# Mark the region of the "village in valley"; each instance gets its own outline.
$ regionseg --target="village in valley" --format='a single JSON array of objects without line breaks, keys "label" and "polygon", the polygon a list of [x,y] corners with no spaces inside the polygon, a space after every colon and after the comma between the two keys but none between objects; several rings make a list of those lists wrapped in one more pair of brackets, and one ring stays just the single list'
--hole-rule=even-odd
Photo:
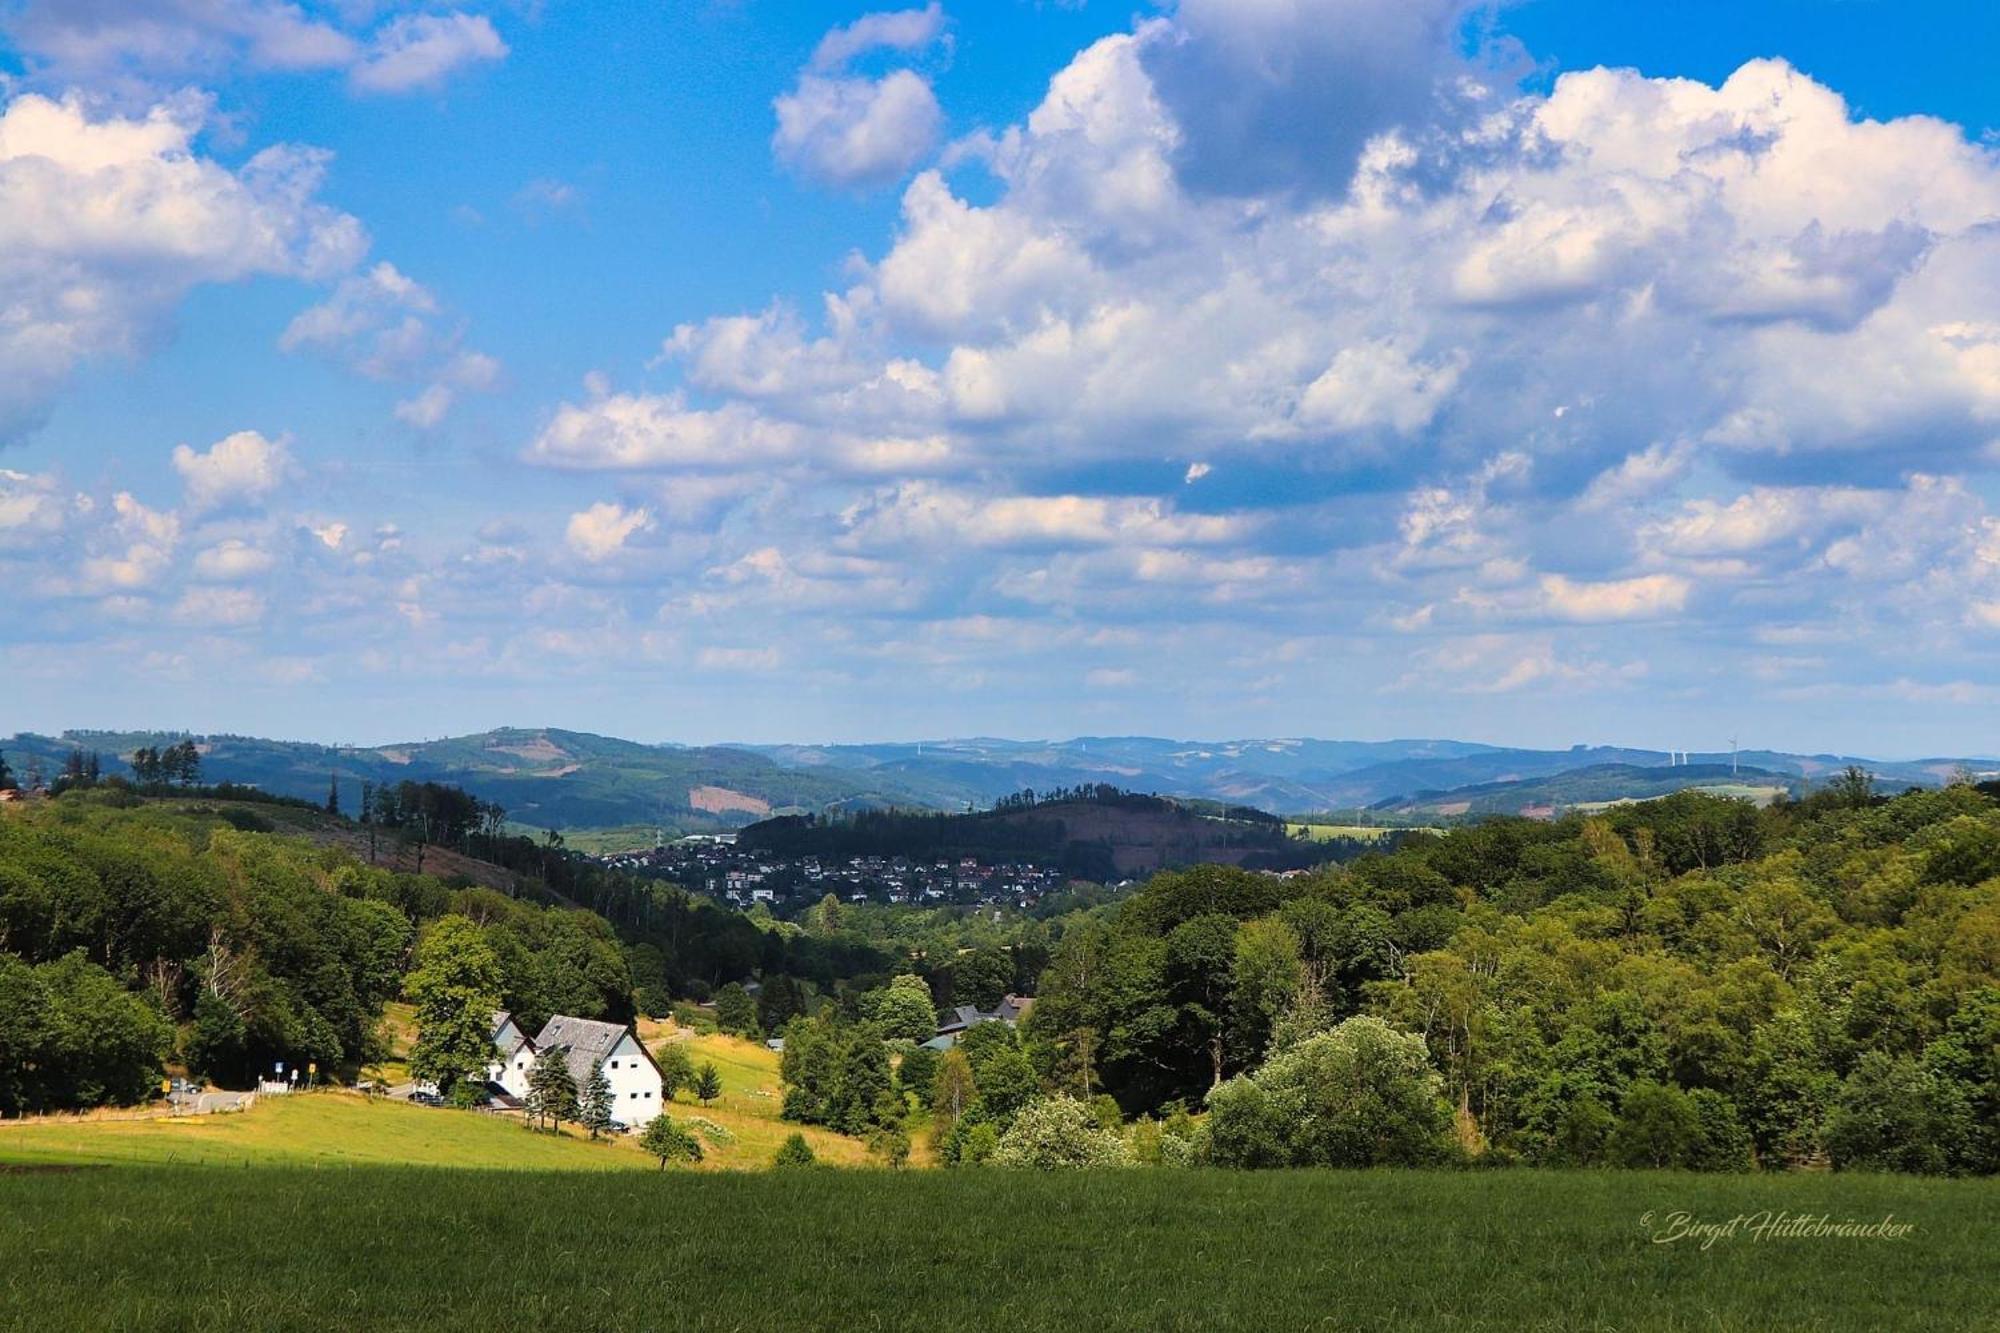
[{"label": "village in valley", "polygon": [[906,856],[856,856],[838,860],[815,856],[793,857],[740,846],[734,833],[693,835],[646,849],[608,853],[596,859],[605,867],[668,881],[743,909],[762,902],[777,910],[791,902],[814,902],[831,893],[843,901],[938,906],[977,906],[1031,908],[1045,896],[1061,891],[1071,877],[1059,869],[1028,862],[988,862],[972,856],[930,860]]}]

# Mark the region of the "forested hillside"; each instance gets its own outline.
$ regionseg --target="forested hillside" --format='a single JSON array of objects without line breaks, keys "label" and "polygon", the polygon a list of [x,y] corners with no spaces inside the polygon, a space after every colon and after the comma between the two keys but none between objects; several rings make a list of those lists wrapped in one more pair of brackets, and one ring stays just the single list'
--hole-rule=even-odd
[{"label": "forested hillside", "polygon": [[973,858],[989,863],[1022,860],[1059,868],[1078,878],[1108,883],[1175,866],[1217,862],[1271,870],[1289,869],[1359,853],[1364,845],[1352,839],[1306,841],[1290,838],[1283,820],[1253,808],[1141,795],[1106,785],[1044,792],[1019,792],[999,800],[991,810],[955,815],[908,811],[869,811],[839,821],[791,815],[755,823],[739,833],[738,846],[788,857],[905,857],[915,860]]},{"label": "forested hillside", "polygon": [[[300,808],[91,788],[0,809],[0,1114],[142,1099],[169,1058],[227,1083],[282,1060],[347,1077],[377,1058],[382,1004],[426,991],[416,972],[477,954],[494,998],[533,1025],[554,1011],[618,1018],[712,995],[725,1030],[788,1035],[788,1111],[908,1148],[909,1114],[926,1115],[938,1161],[1084,1165],[1200,1161],[1233,1166],[1483,1163],[1658,1165],[1730,1170],[1824,1164],[1951,1174],[2000,1170],[2000,809],[1990,791],[1963,785],[1883,799],[1860,773],[1805,800],[1755,805],[1693,792],[1553,822],[1503,819],[1410,839],[1397,851],[1283,876],[1212,865],[1158,874],[1123,899],[1084,886],[1030,914],[821,902],[793,921],[724,910],[673,887],[612,874],[550,842],[465,830],[460,845],[486,858],[498,889],[370,865],[350,825]],[[942,1006],[995,1006],[1009,993],[1036,997],[1019,1030],[989,1023],[941,1058],[917,1046]],[[404,793],[446,825],[450,794]]]},{"label": "forested hillside", "polygon": [[[532,1028],[553,1012],[623,1020],[639,1005],[664,1014],[672,997],[764,970],[830,985],[849,972],[887,964],[865,943],[824,941],[718,909],[675,888],[612,875],[554,846],[468,834],[467,845],[515,871],[495,876],[509,891],[374,866],[348,846],[366,844],[357,827],[292,807],[198,798],[144,799],[117,787],[0,807],[0,1115],[136,1101],[150,1094],[169,1059],[228,1086],[243,1086],[259,1071],[317,1065],[324,1077],[351,1077],[384,1053],[377,1031],[384,1003],[401,995],[424,940],[442,922],[467,923],[496,961],[496,998]],[[381,832],[384,852],[401,830]]]},{"label": "forested hillside", "polygon": [[[1079,1095],[1104,1087],[1128,1113],[1207,1105],[1212,1159],[1246,1165],[1438,1160],[1457,1155],[1553,1164],[1606,1162],[1736,1168],[1825,1162],[1941,1172],[2000,1170],[2000,814],[1992,797],[1965,785],[1879,800],[1859,776],[1803,802],[1754,807],[1693,793],[1556,823],[1499,820],[1286,881],[1211,867],[1157,877],[1124,904],[1062,921],[1024,1035],[1042,1077]],[[1361,1143],[1336,1109],[1358,1095],[1379,1120]]]}]

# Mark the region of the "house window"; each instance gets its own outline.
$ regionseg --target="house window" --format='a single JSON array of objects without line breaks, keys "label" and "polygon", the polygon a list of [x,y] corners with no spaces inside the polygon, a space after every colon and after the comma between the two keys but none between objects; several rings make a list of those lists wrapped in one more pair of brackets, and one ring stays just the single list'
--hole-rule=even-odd
[{"label": "house window", "polygon": [[637,1099],[639,1095],[638,1092],[635,1091],[629,1094],[630,1098]]},{"label": "house window", "polygon": [[618,1062],[615,1060],[611,1060],[609,1066],[610,1068],[614,1070],[618,1068]]}]

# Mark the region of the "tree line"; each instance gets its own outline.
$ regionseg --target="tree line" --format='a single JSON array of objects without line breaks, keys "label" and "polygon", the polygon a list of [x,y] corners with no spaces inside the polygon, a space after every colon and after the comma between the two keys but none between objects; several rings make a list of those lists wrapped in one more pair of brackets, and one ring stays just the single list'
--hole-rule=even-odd
[{"label": "tree line", "polygon": [[[1765,1171],[1818,1165],[1962,1175],[2000,1171],[2000,794],[1966,784],[1885,797],[1857,770],[1809,796],[1764,808],[1695,791],[1551,822],[1496,818],[1308,874],[1280,878],[1212,865],[1157,875],[1128,898],[1034,924],[1048,944],[1032,1010],[1018,1032],[981,1024],[939,1058],[899,1027],[887,989],[815,1000],[785,1030],[788,1116],[878,1134],[916,1106],[928,1107],[941,1162],[1079,1164],[1159,1161],[1246,1167],[1470,1163]],[[937,1002],[942,968],[917,979]]]}]

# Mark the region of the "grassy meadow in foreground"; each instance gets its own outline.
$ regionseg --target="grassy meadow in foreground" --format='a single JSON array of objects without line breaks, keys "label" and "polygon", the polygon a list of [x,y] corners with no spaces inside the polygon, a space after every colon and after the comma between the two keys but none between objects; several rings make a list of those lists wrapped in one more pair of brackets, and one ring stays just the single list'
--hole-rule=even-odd
[{"label": "grassy meadow in foreground", "polygon": [[[861,1171],[602,1175],[390,1169],[221,1171],[132,1168],[52,1174],[0,1173],[0,1251],[17,1260],[0,1290],[0,1326],[271,1328],[311,1320],[349,1327],[754,1328],[1264,1328],[1975,1329],[1996,1327],[1992,1243],[2000,1218],[2000,1187],[1991,1182],[1840,1175],[1741,1177],[1607,1173],[1251,1173],[1136,1171],[1090,1175]],[[1677,1208],[1714,1220],[1765,1209],[1916,1223],[1905,1240],[1751,1239],[1653,1244],[1647,1237]]]}]

